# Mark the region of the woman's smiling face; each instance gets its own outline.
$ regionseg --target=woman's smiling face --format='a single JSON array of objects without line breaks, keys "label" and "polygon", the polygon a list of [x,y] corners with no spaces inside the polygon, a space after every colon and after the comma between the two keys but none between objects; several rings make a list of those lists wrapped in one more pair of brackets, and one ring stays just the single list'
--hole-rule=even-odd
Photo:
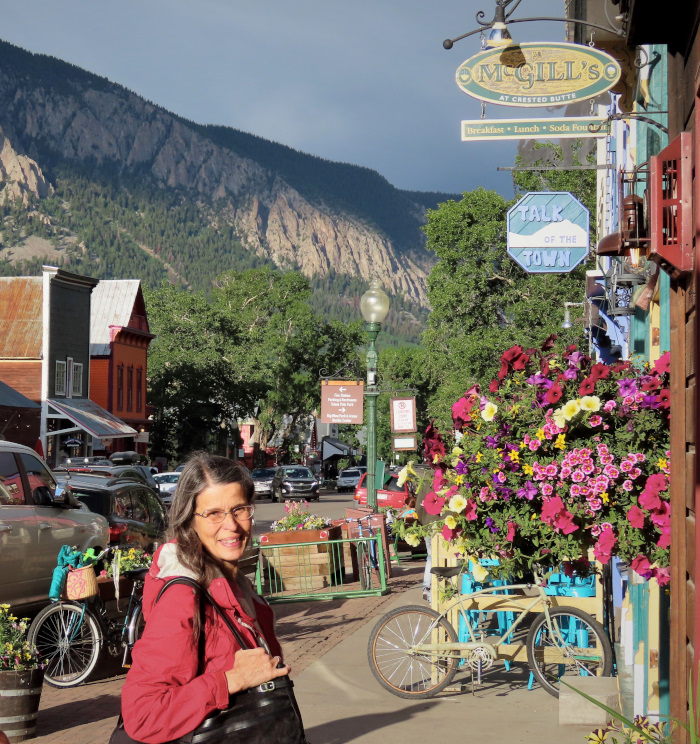
[{"label": "woman's smiling face", "polygon": [[222,563],[227,564],[235,571],[238,561],[242,557],[251,533],[253,521],[238,521],[229,513],[222,522],[212,524],[205,518],[199,515],[221,510],[229,512],[237,507],[249,505],[240,483],[230,483],[209,486],[198,494],[195,505],[194,528],[205,549],[213,558]]}]

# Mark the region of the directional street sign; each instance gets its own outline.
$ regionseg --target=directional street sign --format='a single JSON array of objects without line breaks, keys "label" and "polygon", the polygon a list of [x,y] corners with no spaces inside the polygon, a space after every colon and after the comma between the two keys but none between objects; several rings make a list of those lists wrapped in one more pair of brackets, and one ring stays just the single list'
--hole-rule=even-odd
[{"label": "directional street sign", "polygon": [[356,381],[322,380],[321,403],[321,422],[332,424],[363,424],[363,395],[364,385],[363,381]]},{"label": "directional street sign", "polygon": [[507,252],[527,273],[569,273],[585,259],[589,251],[589,210],[569,192],[530,192],[509,210],[507,217]]}]

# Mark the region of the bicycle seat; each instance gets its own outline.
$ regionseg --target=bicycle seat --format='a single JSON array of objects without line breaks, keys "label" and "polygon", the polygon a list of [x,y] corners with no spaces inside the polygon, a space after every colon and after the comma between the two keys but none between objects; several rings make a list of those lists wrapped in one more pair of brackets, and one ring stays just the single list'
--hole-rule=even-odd
[{"label": "bicycle seat", "polygon": [[131,580],[136,581],[144,581],[149,571],[149,568],[138,568],[135,569],[124,571],[121,575],[126,577]]},{"label": "bicycle seat", "polygon": [[431,573],[439,577],[444,578],[450,578],[459,575],[462,571],[461,567],[458,566],[454,567],[431,567]]}]

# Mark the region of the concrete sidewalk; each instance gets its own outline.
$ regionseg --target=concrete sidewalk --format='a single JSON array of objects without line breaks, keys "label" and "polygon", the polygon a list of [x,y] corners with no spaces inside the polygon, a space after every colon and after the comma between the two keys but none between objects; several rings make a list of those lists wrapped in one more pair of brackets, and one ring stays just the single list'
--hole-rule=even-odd
[{"label": "concrete sidewalk", "polygon": [[[485,678],[485,683],[472,695],[470,690],[458,693],[444,692],[431,700],[407,701],[387,693],[374,679],[367,663],[367,642],[375,621],[393,607],[403,604],[422,604],[420,587],[423,563],[409,563],[395,570],[391,595],[322,602],[301,602],[275,605],[278,633],[293,677],[310,744],[376,743],[423,744],[437,739],[448,742],[465,740],[511,744],[530,741],[539,744],[585,744],[583,737],[591,728],[558,727],[558,701],[540,689],[527,690],[528,670],[524,665],[514,665],[513,671],[505,673],[501,666]],[[109,659],[101,667],[99,680],[66,690],[44,686],[38,720],[36,744],[106,744],[120,709],[120,693],[124,678],[117,660]],[[471,681],[468,675],[459,673],[454,683]]]},{"label": "concrete sidewalk", "polygon": [[485,676],[483,684],[472,693],[470,673],[458,673],[452,686],[463,686],[464,692],[444,692],[431,699],[410,701],[397,697],[382,689],[371,673],[367,659],[368,639],[376,620],[394,607],[410,604],[423,605],[420,586],[401,594],[375,614],[371,613],[356,632],[312,664],[295,679],[295,687],[310,744],[377,744],[425,744],[432,741],[451,742],[472,741],[499,744],[516,744],[520,742],[543,744],[585,744],[584,736],[594,727],[567,727],[558,725],[558,700],[537,686],[532,690],[527,689],[529,670],[525,665],[513,664],[510,672],[505,672],[502,664]]}]

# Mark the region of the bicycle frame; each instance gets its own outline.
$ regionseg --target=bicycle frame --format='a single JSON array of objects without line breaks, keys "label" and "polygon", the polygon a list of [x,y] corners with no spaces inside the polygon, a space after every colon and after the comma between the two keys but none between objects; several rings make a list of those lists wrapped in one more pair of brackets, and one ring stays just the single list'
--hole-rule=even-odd
[{"label": "bicycle frame", "polygon": [[[506,659],[510,661],[526,660],[523,656],[525,652],[525,645],[505,643],[529,612],[534,612],[538,605],[542,606],[538,611],[545,615],[547,627],[563,648],[569,646],[556,625],[552,624],[549,609],[551,601],[540,584],[515,584],[502,586],[490,587],[465,595],[460,595],[449,601],[438,617],[431,624],[423,638],[427,638],[434,631],[442,618],[447,620],[451,612],[457,608],[464,621],[471,640],[452,643],[418,643],[411,647],[412,653],[442,656],[446,653],[458,654],[460,658],[465,657],[463,653],[479,648],[487,648],[494,659]],[[501,635],[488,642],[484,639],[477,639],[467,613],[475,608],[465,608],[474,598],[493,596],[494,601],[476,608],[478,611],[491,612],[517,609],[519,614],[511,624]],[[509,591],[530,589],[537,588],[538,596],[530,597],[504,593]],[[591,659],[596,658],[596,649],[592,648],[590,654],[585,653],[585,649],[580,649],[576,657]]]}]

